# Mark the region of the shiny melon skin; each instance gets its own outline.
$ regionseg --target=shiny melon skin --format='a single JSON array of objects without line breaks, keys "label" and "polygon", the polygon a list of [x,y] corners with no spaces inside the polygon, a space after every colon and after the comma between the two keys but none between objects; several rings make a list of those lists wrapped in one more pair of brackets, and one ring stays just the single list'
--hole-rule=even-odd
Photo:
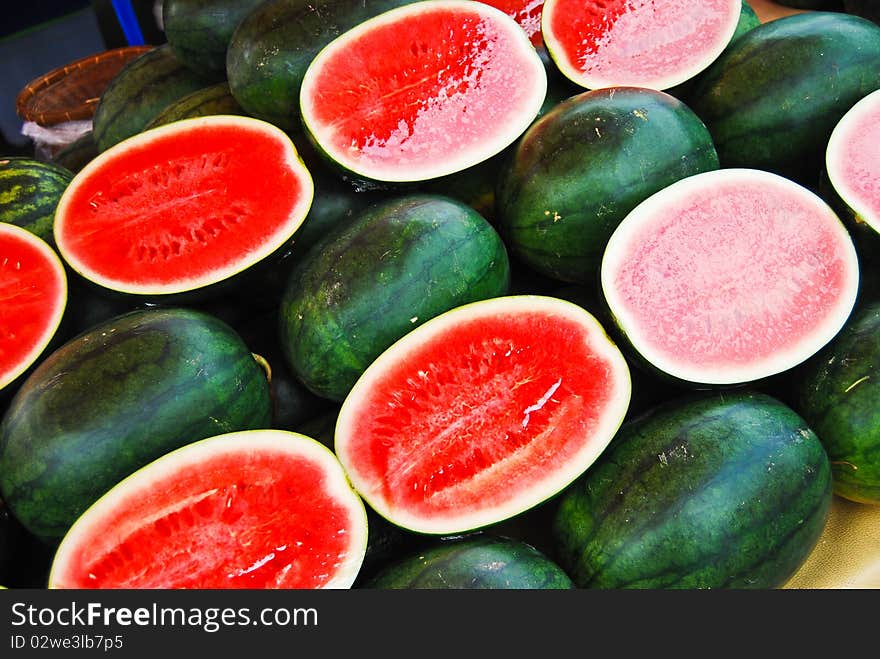
[{"label": "shiny melon skin", "polygon": [[123,140],[138,134],[154,116],[169,104],[188,94],[212,84],[217,81],[199,76],[181,62],[175,55],[170,45],[166,43],[155,47],[127,62],[109,82],[100,95],[92,120],[93,126],[92,134],[98,152],[104,151]]},{"label": "shiny melon skin", "polygon": [[198,75],[208,80],[222,80],[226,78],[226,54],[230,40],[238,24],[263,1],[261,0],[163,0],[162,7],[163,30],[168,43],[178,60]]},{"label": "shiny melon skin", "polygon": [[124,477],[159,456],[182,445],[218,433],[270,426],[272,405],[266,374],[238,333],[215,316],[187,308],[149,308],[114,317],[73,338],[46,356],[21,384],[0,424],[0,495],[23,525],[33,534],[51,543],[62,536],[83,510]]},{"label": "shiny melon skin", "polygon": [[55,211],[61,196],[73,177],[73,172],[60,164],[40,161],[27,156],[0,157],[0,222],[13,224],[26,229],[48,243],[51,247],[54,243],[53,228]]},{"label": "shiny melon skin", "polygon": [[509,262],[504,244],[492,226],[473,209],[444,195],[401,195],[373,205],[341,223],[302,256],[291,272],[279,306],[279,331],[281,344],[291,370],[314,394],[341,402],[364,370],[385,349],[415,327],[429,319],[462,304],[505,294],[509,284]]},{"label": "shiny melon skin", "polygon": [[436,542],[387,564],[364,585],[368,588],[381,589],[520,589],[528,590],[549,589],[570,589],[575,587],[566,572],[541,552],[525,542],[507,537],[480,533],[475,535]]},{"label": "shiny melon skin", "polygon": [[512,148],[498,175],[495,199],[497,225],[512,255],[540,273],[558,280],[596,286],[602,254],[615,228],[637,204],[661,189],[685,177],[719,168],[718,158],[709,131],[688,106],[666,92],[630,87],[616,87],[578,93],[560,102],[533,123]]},{"label": "shiny melon skin", "polygon": [[840,12],[807,11],[766,22],[743,35],[701,74],[689,96],[688,103],[706,124],[714,140],[722,167],[742,167],[768,170],[788,177],[808,186],[816,185],[831,131],[846,111],[864,96],[880,88],[880,68],[876,64],[880,54],[880,27],[865,19]]},{"label": "shiny melon skin", "polygon": [[880,506],[880,300],[858,306],[842,330],[831,343],[795,374],[796,397],[793,406],[814,428],[831,460],[835,492],[842,497],[861,503]]},{"label": "shiny melon skin", "polygon": [[826,521],[832,497],[830,463],[818,437],[798,414],[775,398],[749,390],[693,395],[667,401],[622,427],[618,437],[595,465],[560,496],[552,529],[557,559],[579,588],[616,589],[762,589],[780,587],[796,572],[816,545]]}]

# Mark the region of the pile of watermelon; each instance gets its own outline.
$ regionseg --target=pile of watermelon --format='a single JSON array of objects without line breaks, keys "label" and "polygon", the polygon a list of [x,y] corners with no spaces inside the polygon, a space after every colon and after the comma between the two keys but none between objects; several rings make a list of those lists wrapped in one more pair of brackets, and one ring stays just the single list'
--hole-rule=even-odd
[{"label": "pile of watermelon", "polygon": [[99,99],[90,133],[46,162],[23,156],[0,159],[0,583],[10,588],[691,588],[880,587],[880,250],[880,27],[860,3],[786,2],[795,9],[770,19],[742,0],[492,0],[164,0],[165,42],[124,66]]}]

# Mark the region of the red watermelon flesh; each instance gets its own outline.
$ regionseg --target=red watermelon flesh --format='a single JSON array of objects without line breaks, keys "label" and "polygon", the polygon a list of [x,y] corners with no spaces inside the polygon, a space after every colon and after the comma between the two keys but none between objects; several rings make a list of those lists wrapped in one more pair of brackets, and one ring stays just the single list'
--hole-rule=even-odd
[{"label": "red watermelon flesh", "polygon": [[370,366],[344,402],[336,427],[335,449],[355,488],[378,513],[400,526],[427,533],[460,532],[505,519],[540,503],[576,478],[602,452],[622,420],[628,406],[630,391],[629,371],[621,355],[592,316],[579,307],[557,299],[532,296],[510,296],[465,305],[428,321],[395,344]]},{"label": "red watermelon flesh", "polygon": [[826,170],[830,181],[839,194],[859,218],[880,234],[880,89],[866,96],[849,110],[835,128],[829,140],[826,156]]},{"label": "red watermelon flesh", "polygon": [[84,513],[60,544],[50,575],[50,588],[309,588],[349,587],[359,571],[366,547],[366,517],[362,502],[350,488],[333,453],[310,438],[285,431],[259,430],[222,435],[194,443],[168,454],[124,480]]},{"label": "red watermelon flesh", "polygon": [[537,115],[545,96],[547,81],[541,59],[515,21],[499,10],[479,2],[451,0],[429,0],[395,9],[365,22],[332,41],[311,63],[301,89],[301,110],[305,126],[328,157],[362,179],[395,182],[426,180],[455,172],[484,161],[513,142]]},{"label": "red watermelon flesh", "polygon": [[286,243],[306,216],[313,196],[312,180],[289,138],[280,129],[256,119],[228,116],[213,116],[181,121],[139,134],[100,154],[71,181],[56,209],[55,238],[63,259],[89,280],[111,289],[136,294],[161,294],[188,291],[221,281],[265,258]]},{"label": "red watermelon flesh", "polygon": [[485,3],[501,10],[516,20],[526,33],[533,45],[537,47],[543,45],[541,30],[541,17],[544,0],[480,0]]},{"label": "red watermelon flesh", "polygon": [[636,350],[652,365],[682,380],[711,384],[728,384],[752,381],[787,370],[814,354],[839,331],[854,305],[859,279],[858,261],[851,238],[835,213],[814,193],[782,177],[756,170],[727,169],[704,173],[684,179],[647,198],[624,219],[608,242],[602,264],[601,284],[612,313]]},{"label": "red watermelon flesh", "polygon": [[19,227],[8,223],[0,223],[0,390],[20,376],[41,355],[55,334],[63,316],[67,298],[67,280],[62,263],[51,247],[38,237]]},{"label": "red watermelon flesh", "polygon": [[684,0],[546,0],[542,20],[543,39],[548,50],[564,75],[585,88],[594,89],[615,86],[635,86],[664,90],[686,81],[707,67],[724,49],[734,34],[741,10],[741,0],[703,0],[699,2]]}]

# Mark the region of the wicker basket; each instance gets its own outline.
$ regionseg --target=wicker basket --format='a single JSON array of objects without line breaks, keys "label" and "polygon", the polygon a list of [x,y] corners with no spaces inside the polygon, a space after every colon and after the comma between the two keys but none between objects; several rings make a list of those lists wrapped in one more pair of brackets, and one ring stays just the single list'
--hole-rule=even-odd
[{"label": "wicker basket", "polygon": [[33,122],[41,126],[50,126],[69,121],[84,120],[92,117],[99,98],[109,83],[126,63],[147,51],[154,46],[126,46],[83,58],[51,71],[32,81],[21,90],[16,99],[16,111],[24,121]]}]

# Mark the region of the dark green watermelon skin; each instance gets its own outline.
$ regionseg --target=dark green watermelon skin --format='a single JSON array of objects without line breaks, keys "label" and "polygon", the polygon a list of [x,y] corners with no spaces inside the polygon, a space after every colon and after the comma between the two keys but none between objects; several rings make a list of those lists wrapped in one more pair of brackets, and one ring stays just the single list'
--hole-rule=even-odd
[{"label": "dark green watermelon skin", "polygon": [[178,59],[197,74],[205,78],[223,80],[226,76],[226,51],[233,33],[239,22],[251,11],[260,4],[263,0],[163,0],[163,16],[164,32],[168,42]]},{"label": "dark green watermelon skin", "polygon": [[738,21],[736,29],[731,39],[731,44],[747,32],[761,24],[761,20],[748,2],[744,0],[742,2],[740,17]]},{"label": "dark green watermelon skin", "polygon": [[173,102],[159,113],[145,126],[145,130],[184,119],[213,115],[244,115],[245,113],[230,92],[228,83],[221,82],[197,90]]},{"label": "dark green watermelon skin", "polygon": [[53,163],[65,168],[75,174],[98,155],[98,150],[91,130],[90,130],[56,153],[52,158]]},{"label": "dark green watermelon skin", "polygon": [[300,131],[299,92],[306,70],[314,57],[328,43],[344,32],[367,19],[398,6],[409,4],[412,0],[273,0],[267,0],[247,15],[239,24],[231,37],[227,51],[226,72],[232,93],[248,114],[265,120],[289,131]]},{"label": "dark green watermelon skin", "polygon": [[626,425],[596,464],[562,494],[553,527],[559,562],[578,586],[586,588],[774,588],[783,585],[808,556],[824,527],[831,498],[831,473],[828,459],[816,435],[796,413],[774,398],[754,392],[740,391],[671,402]]},{"label": "dark green watermelon skin", "polygon": [[0,157],[0,221],[16,225],[36,235],[51,245],[54,245],[53,227],[55,210],[62,194],[73,177],[73,173],[63,166],[37,160],[24,156]]},{"label": "dark green watermelon skin", "polygon": [[837,12],[806,12],[766,22],[743,35],[703,73],[689,96],[688,103],[706,124],[714,140],[722,167],[745,167],[768,170],[795,179],[810,187],[816,187],[828,139],[835,125],[853,104],[880,86],[880,28],[865,19]]},{"label": "dark green watermelon skin", "polygon": [[831,462],[834,491],[845,498],[863,503],[880,504],[880,302],[874,302],[858,308],[835,339],[800,371],[797,402],[793,405],[815,431],[825,448]]},{"label": "dark green watermelon skin", "polygon": [[150,309],[118,316],[69,341],[47,357],[18,390],[0,425],[0,494],[23,525],[40,538],[59,539],[86,508],[121,479],[165,453],[200,439],[231,431],[268,427],[271,419],[271,402],[267,377],[237,333],[213,316],[187,309]]},{"label": "dark green watermelon skin", "polygon": [[505,246],[492,226],[469,206],[450,198],[433,195],[408,195],[372,206],[315,245],[292,271],[280,306],[280,339],[291,369],[313,393],[341,402],[356,380],[377,356],[406,333],[436,315],[460,305],[505,294],[509,288],[510,270]]},{"label": "dark green watermelon skin", "polygon": [[527,543],[518,540],[483,534],[477,534],[428,546],[381,569],[364,587],[378,589],[570,589],[575,586],[564,570],[542,553]]},{"label": "dark green watermelon skin", "polygon": [[683,177],[718,168],[718,160],[709,132],[697,116],[681,101],[662,91],[622,87],[584,92],[559,103],[526,131],[501,175],[496,194],[496,223],[512,254],[539,273],[561,281],[593,285],[598,281],[598,270],[607,241],[624,216],[647,197]]},{"label": "dark green watermelon skin", "polygon": [[101,95],[93,117],[93,137],[99,152],[103,152],[124,139],[140,133],[155,116],[173,102],[188,94],[210,85],[212,82],[198,76],[180,62],[174,54],[169,45],[165,43],[152,49],[127,63],[110,82]]}]

